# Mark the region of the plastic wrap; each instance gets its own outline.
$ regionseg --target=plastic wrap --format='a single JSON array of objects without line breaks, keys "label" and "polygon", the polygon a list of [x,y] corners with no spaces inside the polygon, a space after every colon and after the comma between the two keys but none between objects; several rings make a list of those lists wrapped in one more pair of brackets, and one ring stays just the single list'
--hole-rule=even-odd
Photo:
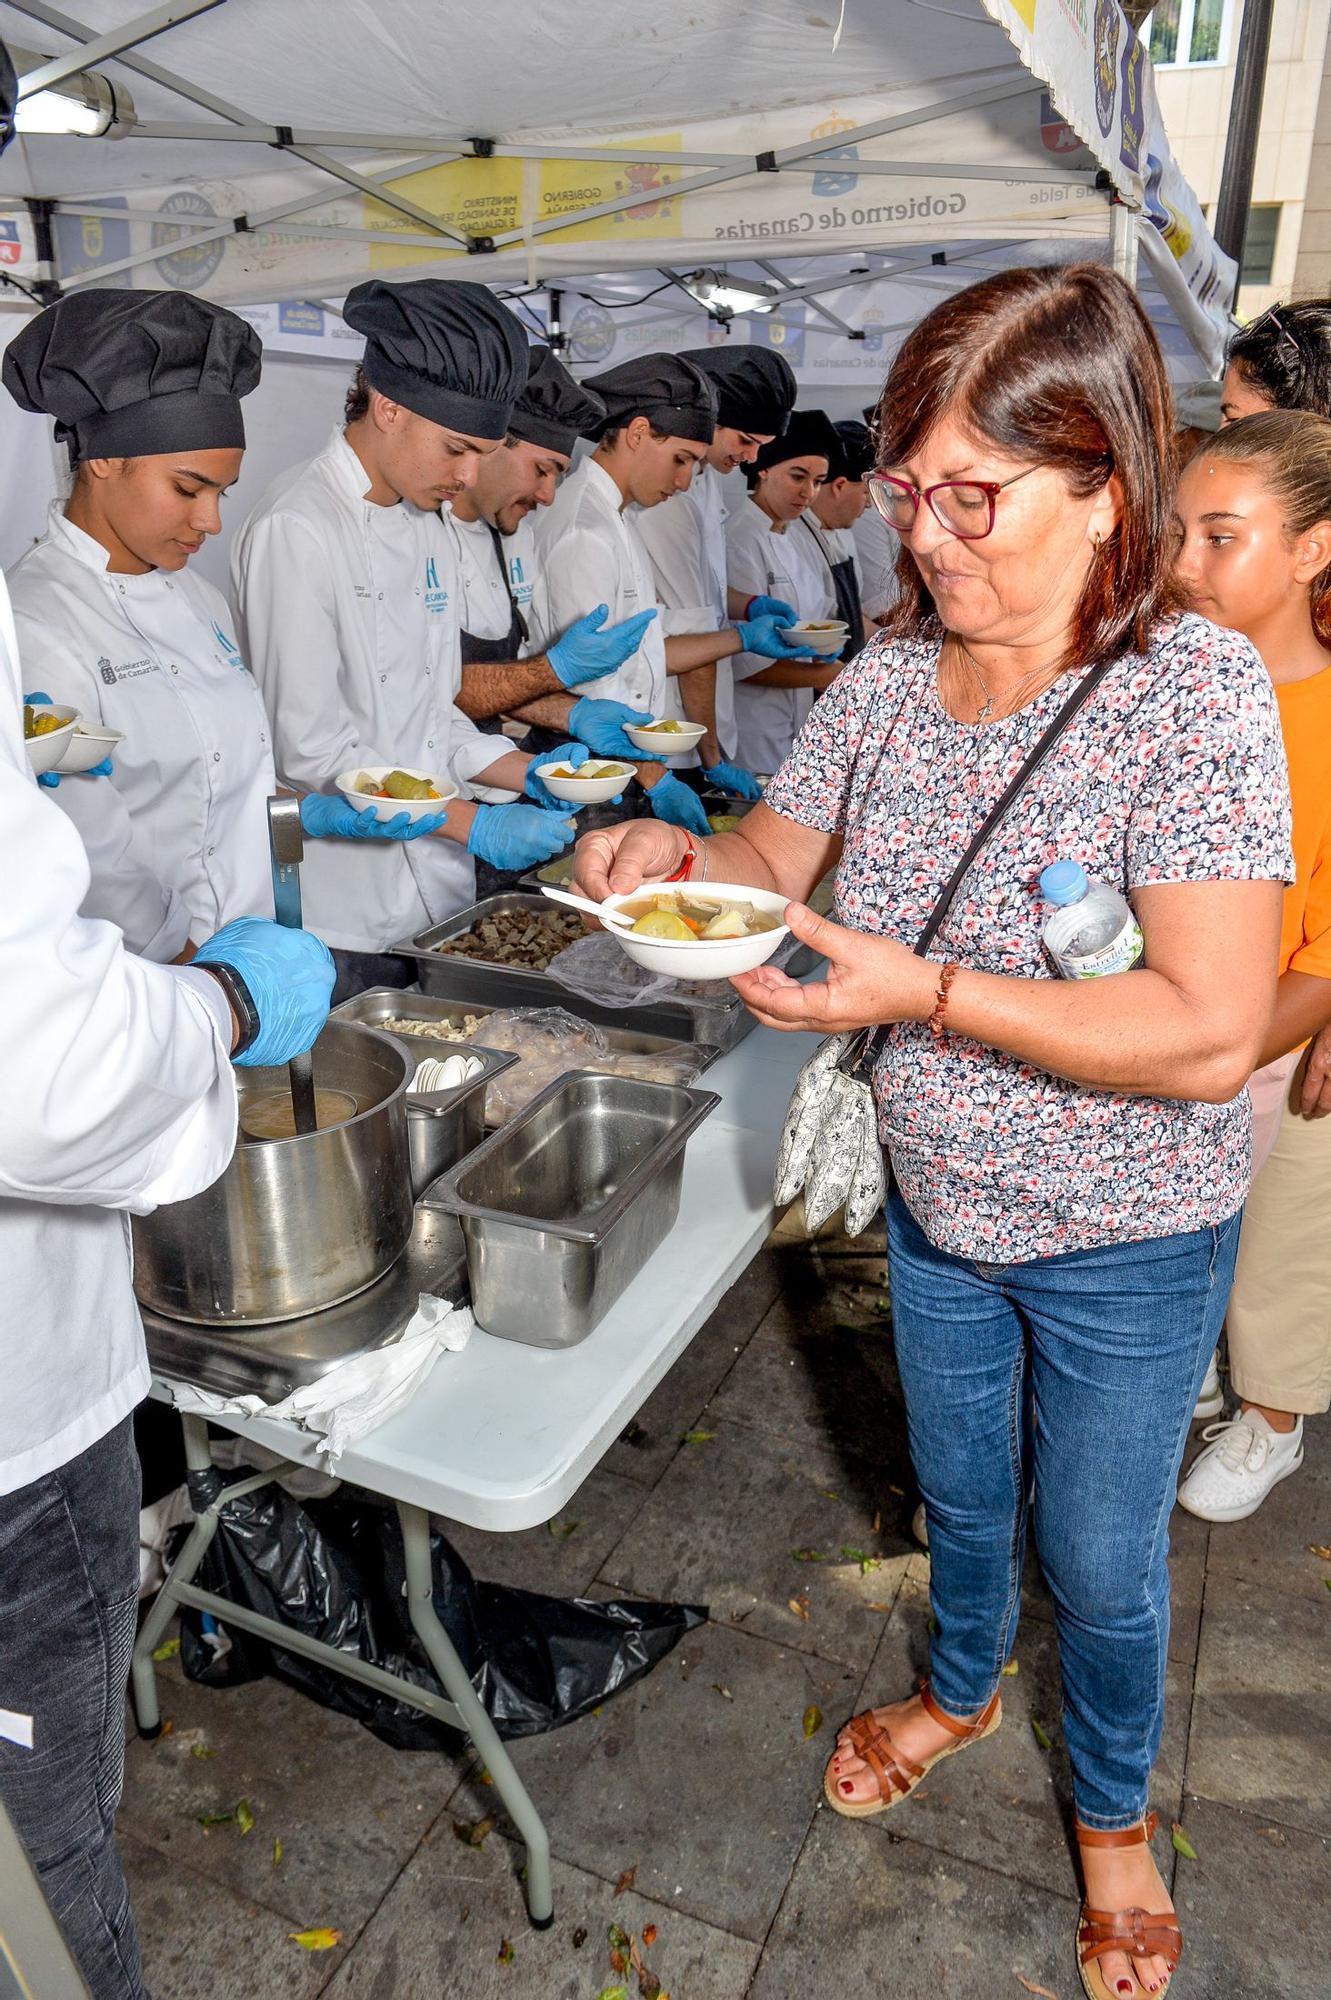
[{"label": "plastic wrap", "polygon": [[681,1044],[673,1050],[634,1052],[613,1050],[601,1029],[558,1008],[502,1010],[488,1015],[476,1030],[476,1039],[486,1047],[516,1054],[519,1063],[489,1083],[487,1094],[487,1121],[492,1125],[502,1123],[523,1109],[542,1089],[570,1071],[589,1070],[652,1082],[686,1085],[695,1081],[714,1051],[700,1043]]}]

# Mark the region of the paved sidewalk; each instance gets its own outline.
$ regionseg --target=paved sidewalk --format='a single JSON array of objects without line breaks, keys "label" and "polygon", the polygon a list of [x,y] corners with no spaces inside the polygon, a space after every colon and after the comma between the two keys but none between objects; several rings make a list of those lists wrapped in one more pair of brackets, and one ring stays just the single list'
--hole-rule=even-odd
[{"label": "paved sidewalk", "polygon": [[[639,1686],[570,1728],[516,1745],[514,1757],[553,1833],[557,1920],[545,1935],[528,1928],[517,1873],[522,1857],[502,1824],[474,1848],[453,1831],[495,1811],[494,1793],[464,1761],[394,1751],[273,1681],[215,1693],[163,1669],[170,1733],[154,1745],[131,1742],[120,1828],[155,2000],[598,2000],[607,1990],[682,2000],[971,2000],[1080,1995],[1071,1945],[1077,1905],[1050,1605],[1032,1568],[1002,1731],[937,1772],[904,1808],[874,1823],[847,1824],[819,1806],[821,1770],[838,1723],[856,1708],[908,1689],[926,1659],[928,1562],[908,1536],[914,1500],[878,1256],[838,1238],[808,1245],[775,1237],[550,1533],[453,1536],[478,1575],[566,1594],[629,1594],[707,1602],[713,1614]],[[1306,1463],[1249,1523],[1217,1529],[1175,1512],[1169,1718],[1153,1796],[1163,1822],[1180,1821],[1198,1859],[1168,1856],[1187,1943],[1178,2000],[1325,2000],[1331,1981],[1331,1564],[1309,1548],[1331,1543],[1331,1423],[1311,1425]],[[610,1927],[629,1937],[648,1974],[612,1965]],[[304,1951],[289,1935],[322,1926],[342,1934],[331,1950]],[[253,1830],[199,1820],[249,1801]]]}]

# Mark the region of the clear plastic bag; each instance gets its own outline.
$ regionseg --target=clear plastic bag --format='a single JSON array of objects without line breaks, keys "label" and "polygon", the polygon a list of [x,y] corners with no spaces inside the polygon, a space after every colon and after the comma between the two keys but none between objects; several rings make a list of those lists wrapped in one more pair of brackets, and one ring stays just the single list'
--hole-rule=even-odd
[{"label": "clear plastic bag", "polygon": [[475,1031],[475,1039],[486,1047],[514,1053],[519,1059],[516,1065],[488,1085],[487,1120],[492,1126],[507,1121],[559,1076],[578,1070],[590,1070],[653,1082],[687,1085],[695,1080],[714,1051],[706,1045],[692,1044],[673,1050],[634,1052],[613,1050],[603,1030],[558,1008],[502,1010],[486,1016]]}]

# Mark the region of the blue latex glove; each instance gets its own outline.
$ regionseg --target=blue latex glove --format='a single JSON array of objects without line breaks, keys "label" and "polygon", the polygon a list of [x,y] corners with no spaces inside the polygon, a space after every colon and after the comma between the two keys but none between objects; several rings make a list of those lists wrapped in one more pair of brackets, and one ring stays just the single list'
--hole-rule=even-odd
[{"label": "blue latex glove", "polygon": [[683,827],[704,839],[712,832],[702,801],[694,791],[669,772],[646,792],[651,812],[656,818]]},{"label": "blue latex glove", "polygon": [[741,650],[762,657],[781,660],[796,659],[810,659],[818,657],[812,648],[801,642],[788,640],[785,635],[786,623],[769,614],[737,622],[735,628],[740,638]]},{"label": "blue latex glove", "polygon": [[[107,757],[80,775],[92,777],[111,776],[113,771],[112,758]],[[23,696],[24,706],[53,706],[51,699],[45,692],[33,692]],[[38,775],[37,781],[40,786],[51,789],[59,788],[61,776],[54,770]]]},{"label": "blue latex glove", "polygon": [[576,825],[563,804],[556,812],[533,805],[517,803],[494,806],[479,805],[467,840],[468,851],[499,870],[525,869],[549,860],[566,849],[575,837]]},{"label": "blue latex glove", "polygon": [[337,837],[346,839],[399,841],[412,840],[434,832],[445,824],[446,811],[414,819],[403,811],[386,821],[379,819],[372,808],[356,809],[342,796],[310,794],[300,800],[300,818],[303,831],[311,838]]},{"label": "blue latex glove", "polygon": [[706,770],[706,776],[716,788],[733,796],[755,801],[761,798],[762,790],[753,774],[742,768],[726,762],[722,762]]},{"label": "blue latex glove", "polygon": [[193,964],[225,963],[233,968],[244,981],[259,1013],[260,1030],[252,1046],[236,1059],[238,1066],[255,1067],[283,1064],[310,1049],[327,1020],[335,978],[333,961],[325,943],[308,931],[285,928],[265,918],[243,917],[226,924],[198,949]]},{"label": "blue latex glove", "polygon": [[779,624],[791,624],[797,622],[797,610],[786,601],[764,595],[756,595],[748,601],[745,612],[745,618],[750,620],[765,616],[770,616],[776,619]]},{"label": "blue latex glove", "polygon": [[624,733],[624,725],[640,726],[653,720],[650,711],[639,711],[618,702],[582,697],[574,705],[567,720],[570,730],[599,757],[642,760],[644,753],[633,744]]},{"label": "blue latex glove", "polygon": [[605,627],[608,610],[603,603],[574,623],[546,653],[550,666],[563,686],[567,688],[598,679],[613,672],[637,651],[646,628],[657,615],[655,609],[637,614],[619,624]]},{"label": "blue latex glove", "polygon": [[532,757],[525,776],[524,789],[527,796],[543,807],[566,814],[570,809],[568,802],[557,798],[538,775],[538,768],[547,764],[564,764],[576,768],[588,759],[590,753],[586,745],[578,742],[566,742],[548,752]]}]

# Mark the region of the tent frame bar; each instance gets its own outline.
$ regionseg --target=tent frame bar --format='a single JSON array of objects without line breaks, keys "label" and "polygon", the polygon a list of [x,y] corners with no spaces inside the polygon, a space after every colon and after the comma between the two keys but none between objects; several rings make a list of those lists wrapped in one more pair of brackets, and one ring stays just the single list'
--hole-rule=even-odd
[{"label": "tent frame bar", "polygon": [[226,0],[170,0],[170,4],[162,5],[68,52],[24,73],[19,82],[18,102],[53,88],[78,73],[112,59],[186,21],[223,4]]}]

